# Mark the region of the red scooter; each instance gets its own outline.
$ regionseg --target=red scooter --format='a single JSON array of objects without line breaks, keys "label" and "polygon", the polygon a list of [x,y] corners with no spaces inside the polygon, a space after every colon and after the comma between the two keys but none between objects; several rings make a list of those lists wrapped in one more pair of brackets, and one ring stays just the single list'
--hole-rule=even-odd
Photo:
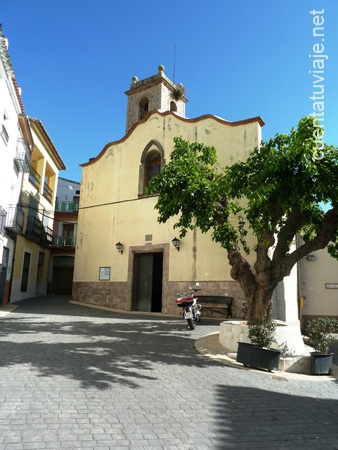
[{"label": "red scooter", "polygon": [[188,326],[191,330],[195,329],[196,323],[201,321],[202,311],[202,306],[197,303],[197,299],[194,294],[201,289],[199,287],[199,283],[196,284],[194,288],[190,287],[190,292],[186,294],[177,294],[176,303],[178,307],[182,308],[182,315],[185,320],[187,320]]}]

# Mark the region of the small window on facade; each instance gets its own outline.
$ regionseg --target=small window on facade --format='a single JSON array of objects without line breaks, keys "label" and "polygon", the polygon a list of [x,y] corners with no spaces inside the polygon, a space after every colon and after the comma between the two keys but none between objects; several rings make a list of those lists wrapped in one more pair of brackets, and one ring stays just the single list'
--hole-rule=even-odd
[{"label": "small window on facade", "polygon": [[7,213],[5,209],[0,206],[0,232],[4,232],[6,223]]},{"label": "small window on facade", "polygon": [[28,280],[30,264],[30,260],[31,256],[30,253],[26,252],[24,254],[23,268],[22,271],[21,288],[21,292],[26,292],[27,290],[28,284]]},{"label": "small window on facade", "polygon": [[148,98],[143,98],[139,103],[139,120],[141,120],[146,114],[149,110],[149,103]]},{"label": "small window on facade", "polygon": [[9,135],[4,125],[2,124],[1,123],[0,132],[0,133],[6,145],[8,143],[9,139]]},{"label": "small window on facade", "polygon": [[147,187],[149,182],[154,176],[159,174],[165,164],[164,150],[160,142],[153,140],[151,140],[146,146],[143,151],[141,156],[139,170],[138,196],[142,197],[147,194]]},{"label": "small window on facade", "polygon": [[43,266],[44,264],[45,259],[45,255],[44,253],[39,251],[38,258],[38,266]]},{"label": "small window on facade", "polygon": [[175,102],[173,101],[171,101],[170,104],[170,111],[177,112],[177,106]]},{"label": "small window on facade", "polygon": [[159,153],[157,152],[152,152],[147,159],[146,164],[146,180],[147,184],[148,184],[150,180],[161,172],[161,157]]}]

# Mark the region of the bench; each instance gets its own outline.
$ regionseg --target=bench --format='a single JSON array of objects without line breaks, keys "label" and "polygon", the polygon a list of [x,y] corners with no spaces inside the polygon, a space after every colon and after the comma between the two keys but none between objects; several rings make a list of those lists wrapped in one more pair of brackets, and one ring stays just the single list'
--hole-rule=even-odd
[{"label": "bench", "polygon": [[[201,303],[203,309],[206,309],[226,316],[227,320],[230,316],[232,319],[232,309],[233,297],[226,296],[204,295],[198,295],[197,298],[199,303]],[[204,306],[209,305],[211,306]]]}]

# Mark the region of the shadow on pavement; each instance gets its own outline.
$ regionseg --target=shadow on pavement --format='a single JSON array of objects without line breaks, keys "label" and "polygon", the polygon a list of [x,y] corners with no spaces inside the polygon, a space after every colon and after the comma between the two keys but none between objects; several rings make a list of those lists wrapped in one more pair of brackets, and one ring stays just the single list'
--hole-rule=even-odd
[{"label": "shadow on pavement", "polygon": [[215,408],[217,416],[217,434],[224,437],[217,446],[219,450],[228,448],[253,449],[272,449],[277,448],[290,449],[338,449],[338,430],[337,426],[338,400],[321,399],[299,396],[296,391],[294,396],[255,388],[218,385],[215,395]]},{"label": "shadow on pavement", "polygon": [[193,333],[187,331],[185,322],[180,317],[176,319],[163,316],[151,316],[116,313],[89,308],[69,303],[69,297],[58,296],[25,300],[16,304],[17,308],[0,322],[0,366],[27,365],[40,376],[47,377],[63,376],[78,380],[83,388],[92,387],[103,389],[109,388],[113,382],[137,388],[141,380],[156,380],[155,362],[162,365],[193,366],[203,367],[216,364],[197,354],[193,348],[193,344],[197,336]]}]

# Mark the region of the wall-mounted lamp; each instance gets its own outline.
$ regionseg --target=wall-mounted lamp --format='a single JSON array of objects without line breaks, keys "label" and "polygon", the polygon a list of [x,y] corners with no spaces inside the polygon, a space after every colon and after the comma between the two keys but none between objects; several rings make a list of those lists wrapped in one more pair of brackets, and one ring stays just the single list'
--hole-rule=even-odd
[{"label": "wall-mounted lamp", "polygon": [[306,256],[306,260],[309,261],[315,261],[315,256],[311,254],[310,254]]},{"label": "wall-mounted lamp", "polygon": [[123,244],[119,241],[120,242],[116,243],[116,249],[117,249],[119,253],[123,254]]},{"label": "wall-mounted lamp", "polygon": [[179,246],[180,242],[178,238],[175,237],[172,241],[172,243],[176,249],[178,252],[180,247]]}]

